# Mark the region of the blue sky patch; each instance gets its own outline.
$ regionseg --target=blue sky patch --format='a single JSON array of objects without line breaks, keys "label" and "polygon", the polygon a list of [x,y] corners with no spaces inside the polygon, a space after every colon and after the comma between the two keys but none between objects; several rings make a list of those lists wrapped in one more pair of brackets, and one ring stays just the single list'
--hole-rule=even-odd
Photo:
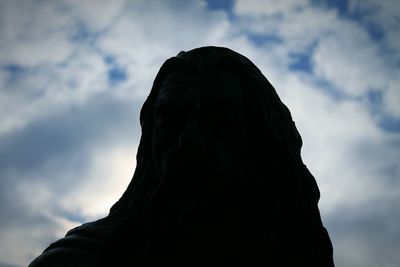
[{"label": "blue sky patch", "polygon": [[88,30],[88,28],[82,23],[77,23],[75,29],[74,27],[74,31],[72,32],[70,37],[71,41],[76,42],[80,42],[94,37],[94,34]]},{"label": "blue sky patch", "polygon": [[[383,95],[382,91],[378,90],[370,90],[367,95],[367,99],[369,104],[371,115],[371,116],[376,117],[377,117],[377,122],[378,126],[382,128],[384,130],[390,132],[400,132],[400,119],[397,119],[392,116],[391,115],[384,112],[384,104]],[[374,114],[378,115],[379,116],[374,116]]]},{"label": "blue sky patch", "polygon": [[333,8],[337,10],[339,13],[339,15],[343,15],[347,14],[348,8],[348,0],[311,0],[310,2],[315,5],[329,8]]},{"label": "blue sky patch", "polygon": [[314,66],[313,67],[312,57],[314,53],[315,47],[317,46],[317,42],[312,42],[305,50],[298,53],[294,53],[290,54],[290,58],[291,62],[289,65],[289,70],[294,71],[306,72],[307,73],[312,74]]},{"label": "blue sky patch", "polygon": [[27,69],[28,68],[15,64],[10,64],[2,67],[3,70],[9,74],[8,80],[9,82],[13,82],[26,73]]},{"label": "blue sky patch", "polygon": [[397,119],[391,116],[387,116],[387,115],[381,118],[379,122],[379,126],[386,131],[391,132],[400,132],[400,119]]},{"label": "blue sky patch", "polygon": [[212,10],[225,10],[231,12],[233,8],[234,2],[233,0],[206,0],[207,3],[207,7]]},{"label": "blue sky patch", "polygon": [[116,64],[115,59],[112,55],[105,55],[104,57],[104,61],[107,65],[111,65]]},{"label": "blue sky patch", "polygon": [[127,80],[127,75],[126,70],[120,67],[116,66],[111,68],[108,70],[108,80],[111,86],[112,85],[116,85]]},{"label": "blue sky patch", "polygon": [[116,61],[114,56],[110,55],[105,55],[103,59],[105,63],[109,66],[108,73],[108,81],[111,86],[114,86],[118,84],[127,80],[128,76],[126,72],[126,69],[118,65]]},{"label": "blue sky patch", "polygon": [[279,36],[271,34],[262,34],[252,33],[248,33],[247,35],[248,37],[254,44],[259,45],[263,45],[267,43],[272,44],[278,44],[283,42],[283,41]]},{"label": "blue sky patch", "polygon": [[375,106],[379,106],[383,104],[383,96],[381,91],[379,90],[370,90],[367,95],[369,104]]},{"label": "blue sky patch", "polygon": [[325,93],[329,96],[337,101],[350,100],[359,100],[359,98],[352,96],[347,95],[346,93],[339,89],[331,82],[325,79],[321,78],[316,78],[315,83],[319,89]]},{"label": "blue sky patch", "polygon": [[299,53],[297,54],[292,54],[291,57],[292,61],[290,65],[289,64],[289,69],[293,71],[299,71],[303,72],[312,73],[313,71],[313,65],[311,61],[311,53]]}]

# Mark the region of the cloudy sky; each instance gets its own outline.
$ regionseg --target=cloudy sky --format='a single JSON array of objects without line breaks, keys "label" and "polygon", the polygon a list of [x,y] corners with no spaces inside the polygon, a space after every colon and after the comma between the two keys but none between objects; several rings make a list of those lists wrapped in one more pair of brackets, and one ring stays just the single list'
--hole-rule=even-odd
[{"label": "cloudy sky", "polygon": [[256,64],[275,87],[282,100],[289,107],[304,141],[302,157],[318,181],[321,192],[320,210],[334,246],[336,266],[367,267],[400,267],[400,109],[400,6],[396,0],[284,0],[277,1],[235,0],[170,0],[166,1],[138,0],[86,0],[46,0],[28,1],[0,0],[0,267],[24,267],[51,242],[61,237],[72,227],[104,216],[126,188],[134,171],[136,150],[140,134],[138,119],[140,108],[162,63],[180,51],[206,45],[226,46],[246,56]]}]

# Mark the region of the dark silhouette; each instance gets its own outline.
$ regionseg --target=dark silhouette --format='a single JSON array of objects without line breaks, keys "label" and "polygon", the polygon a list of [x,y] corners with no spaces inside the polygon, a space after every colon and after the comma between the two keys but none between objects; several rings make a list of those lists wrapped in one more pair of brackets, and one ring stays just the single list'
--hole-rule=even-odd
[{"label": "dark silhouette", "polygon": [[302,162],[300,152],[302,141],[287,107],[282,103],[273,87],[254,64],[245,57],[227,48],[213,47],[203,47],[182,53],[165,61],[155,80],[151,91],[141,110],[140,119],[142,134],[137,155],[137,165],[133,179],[120,200],[112,207],[108,216],[97,221],[85,224],[69,231],[65,237],[50,245],[30,266],[143,266],[159,263],[169,263],[188,266],[218,263],[223,266],[235,263],[242,263],[269,266],[333,266],[332,247],[328,234],[322,224],[318,208],[319,192],[315,179]]}]

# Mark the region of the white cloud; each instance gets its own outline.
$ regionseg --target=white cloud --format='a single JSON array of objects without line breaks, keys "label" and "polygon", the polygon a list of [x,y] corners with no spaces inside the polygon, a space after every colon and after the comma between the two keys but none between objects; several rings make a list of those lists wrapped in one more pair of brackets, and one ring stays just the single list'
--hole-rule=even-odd
[{"label": "white cloud", "polygon": [[378,48],[374,42],[369,37],[366,32],[356,25],[352,23],[338,23],[339,30],[320,40],[316,48],[313,58],[313,63],[315,64],[316,74],[330,81],[340,90],[351,96],[362,96],[372,89],[382,90],[387,87],[387,83],[390,82],[391,70],[386,65],[384,60],[379,53]]},{"label": "white cloud", "polygon": [[242,1],[240,0],[235,2],[235,6],[234,11],[243,25],[243,31],[246,33],[251,32],[262,35],[266,35],[270,34],[275,35],[281,38],[283,42],[281,45],[290,52],[301,52],[307,49],[321,37],[335,29],[335,25],[338,21],[337,12],[334,10],[327,10],[318,8],[313,6],[307,1],[259,1],[255,0],[251,1]]},{"label": "white cloud", "polygon": [[205,5],[200,2],[193,2],[182,5],[175,5],[173,1],[132,1],[124,9],[124,13],[108,30],[106,34],[100,36],[98,46],[103,52],[114,56],[122,66],[126,67],[130,80],[124,84],[121,91],[143,97],[148,94],[153,79],[161,65],[167,58],[175,55],[182,50],[189,50],[195,47],[205,45],[214,45],[222,43],[232,33],[225,13],[217,12],[206,12]]},{"label": "white cloud", "polygon": [[[304,146],[302,151],[303,157],[311,172],[315,175],[321,190],[321,203],[322,213],[330,213],[344,205],[359,205],[368,201],[372,198],[380,196],[386,185],[383,180],[375,179],[385,164],[389,163],[393,167],[397,163],[390,157],[378,157],[373,159],[374,164],[370,163],[359,154],[359,147],[366,143],[371,147],[390,146],[387,142],[391,139],[379,128],[371,117],[368,108],[360,102],[354,101],[337,101],[321,91],[311,80],[303,79],[293,74],[289,74],[276,81],[275,85],[283,100],[288,106],[304,141]],[[352,204],[348,203],[350,198]]]},{"label": "white cloud", "polygon": [[68,60],[67,64],[57,65],[50,67],[38,67],[34,69],[29,69],[24,76],[11,83],[3,83],[3,87],[0,93],[2,105],[0,107],[2,118],[0,125],[0,136],[22,128],[34,121],[60,111],[71,105],[82,105],[92,96],[107,89],[107,68],[104,62],[98,53],[88,50],[83,49]]},{"label": "white cloud", "polygon": [[[0,224],[0,231],[2,235],[0,242],[0,257],[7,260],[6,262],[25,266],[44,250],[50,243],[64,236],[66,232],[81,223],[101,218],[106,215],[111,207],[123,193],[131,179],[135,168],[135,151],[136,143],[119,134],[119,139],[109,140],[105,137],[100,138],[102,145],[89,149],[87,145],[84,151],[75,150],[74,156],[56,155],[35,166],[32,170],[9,169],[0,171],[1,179],[17,179],[13,183],[9,182],[6,195],[2,192],[2,200],[10,206],[6,213],[2,209],[3,215],[19,218],[17,222]],[[85,160],[84,167],[80,166],[75,162]],[[82,145],[78,143],[74,146]]]},{"label": "white cloud", "polygon": [[91,151],[88,167],[88,173],[81,175],[85,177],[80,184],[78,188],[63,195],[58,203],[62,209],[70,212],[79,214],[88,220],[94,220],[105,216],[111,207],[122,195],[132,178],[134,170],[136,166],[135,161],[135,154],[136,149],[130,144],[117,144],[117,146],[114,145],[102,147]]},{"label": "white cloud", "polygon": [[62,3],[65,9],[72,13],[72,16],[86,27],[88,31],[93,32],[98,32],[104,30],[112,24],[115,19],[119,16],[123,9],[126,0],[115,0],[111,1],[103,0],[87,0],[83,1],[75,0],[63,0]]},{"label": "white cloud", "polygon": [[[52,235],[46,232],[48,231],[52,233],[55,231],[65,233],[65,231],[71,229],[72,224],[66,224],[66,228],[56,224],[47,224],[41,225],[36,222],[31,222],[35,225],[22,225],[18,224],[7,228],[0,228],[2,233],[2,239],[0,243],[1,250],[0,255],[2,259],[2,262],[20,266],[27,266],[33,259],[39,255],[50,242],[54,241],[55,235]],[[29,231],[22,230],[24,229],[29,229]]]},{"label": "white cloud", "polygon": [[2,185],[4,185],[4,180],[8,179],[12,181],[7,183],[7,188],[1,190],[2,206],[2,222],[0,226],[1,237],[0,242],[0,257],[4,263],[8,263],[12,265],[25,266],[35,257],[43,251],[45,245],[54,240],[56,236],[59,236],[72,226],[60,218],[54,218],[50,215],[48,207],[50,203],[54,203],[54,196],[46,187],[39,184],[30,182],[26,183],[20,180],[15,180],[22,172],[15,170],[9,170],[7,171],[1,170]]},{"label": "white cloud", "polygon": [[[304,145],[302,151],[303,160],[316,178],[321,192],[320,209],[323,220],[331,236],[335,250],[334,254],[337,265],[362,266],[375,266],[381,264],[393,266],[400,260],[393,251],[399,247],[398,234],[399,215],[390,208],[391,203],[398,203],[400,199],[399,181],[400,173],[400,167],[398,163],[400,156],[400,137],[398,133],[388,133],[377,126],[367,105],[362,101],[346,100],[338,101],[321,91],[318,85],[309,77],[286,73],[275,80],[274,84],[283,100],[288,106],[303,138]],[[373,224],[375,220],[382,222],[382,226]],[[389,249],[383,249],[389,243]]]},{"label": "white cloud", "polygon": [[[244,26],[244,30],[250,30],[258,34],[275,34],[282,39],[282,50],[289,56],[295,53],[304,53],[309,55],[316,75],[335,86],[337,90],[348,96],[367,98],[370,91],[380,91],[383,95],[384,107],[382,111],[399,119],[400,107],[399,109],[400,98],[398,93],[400,85],[397,78],[400,72],[400,68],[392,61],[392,54],[386,54],[382,49],[379,42],[371,38],[365,27],[358,22],[339,16],[337,11],[320,7],[315,7],[303,2],[281,1],[277,4],[273,1],[236,1],[235,11]],[[387,28],[385,38],[396,38],[398,31],[394,32],[393,28]],[[381,9],[388,11],[387,5]]]},{"label": "white cloud", "polygon": [[400,31],[398,30],[399,26],[400,12],[400,7],[397,0],[387,0],[383,1],[371,0],[362,1],[356,0],[350,0],[349,3],[349,9],[351,13],[361,14],[361,19],[366,27],[374,27],[384,31],[381,43],[383,45],[390,50],[392,56],[395,60],[399,60],[400,56]]},{"label": "white cloud", "polygon": [[30,67],[42,64],[54,64],[63,62],[72,52],[74,47],[69,40],[68,31],[71,27],[71,21],[66,14],[57,8],[57,4],[50,1],[43,5],[38,5],[32,1],[1,1],[0,15],[2,22],[0,25],[0,37],[2,49],[0,51],[0,61],[2,65],[7,64],[15,64]]},{"label": "white cloud", "polygon": [[352,22],[347,21],[341,22],[338,21],[336,31],[320,39],[315,49],[312,59],[316,75],[325,79],[335,86],[338,90],[344,93],[348,96],[362,97],[366,98],[371,91],[377,91],[382,93],[383,97],[383,112],[397,118],[400,118],[400,109],[398,103],[400,103],[400,97],[399,93],[400,83],[398,77],[400,73],[400,68],[391,62],[391,56],[382,52],[377,42],[370,38],[366,31],[359,26]]},{"label": "white cloud", "polygon": [[278,1],[268,0],[270,1],[251,0],[243,1],[245,0],[235,1],[234,9],[235,13],[242,15],[257,16],[280,14],[286,14],[291,12],[296,9],[303,8],[309,5],[307,0],[294,0]]}]

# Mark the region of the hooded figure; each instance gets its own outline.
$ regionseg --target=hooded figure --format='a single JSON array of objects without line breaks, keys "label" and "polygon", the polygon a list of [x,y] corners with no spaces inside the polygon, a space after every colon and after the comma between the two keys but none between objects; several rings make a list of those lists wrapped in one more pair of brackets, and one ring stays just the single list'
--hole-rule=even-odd
[{"label": "hooded figure", "polygon": [[252,263],[268,266],[333,266],[332,247],[328,234],[322,223],[318,209],[319,191],[315,179],[303,163],[300,154],[302,142],[288,109],[281,101],[273,87],[254,64],[247,58],[227,48],[215,47],[203,47],[186,52],[181,52],[164,63],[157,75],[150,93],[141,110],[140,119],[142,134],[137,155],[137,166],[132,180],[122,197],[113,205],[108,216],[97,221],[85,224],[69,231],[65,237],[50,245],[30,266],[130,266],[161,263],[170,263],[182,265]]}]

